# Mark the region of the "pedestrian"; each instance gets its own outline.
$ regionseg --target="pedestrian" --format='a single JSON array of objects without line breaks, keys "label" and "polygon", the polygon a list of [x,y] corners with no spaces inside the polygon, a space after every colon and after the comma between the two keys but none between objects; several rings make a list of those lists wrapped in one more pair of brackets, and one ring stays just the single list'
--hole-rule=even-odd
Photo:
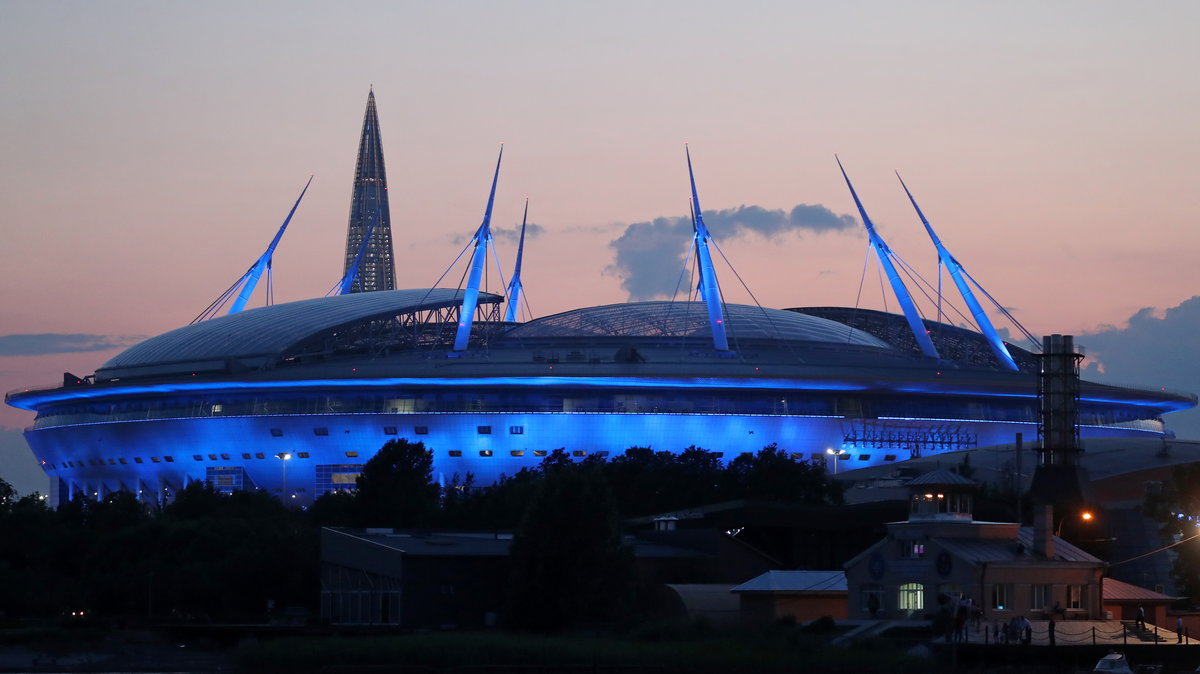
[{"label": "pedestrian", "polygon": [[1183,623],[1182,616],[1178,616],[1176,621],[1177,643],[1183,643],[1183,637],[1184,627]]},{"label": "pedestrian", "polygon": [[1028,618],[1023,615],[1020,620],[1021,636],[1022,645],[1030,645],[1032,638],[1032,625]]},{"label": "pedestrian", "polygon": [[1048,622],[1048,644],[1050,647],[1054,647],[1056,643],[1056,623],[1052,614]]},{"label": "pedestrian", "polygon": [[1146,619],[1144,607],[1140,604],[1138,608],[1136,620],[1137,627],[1141,630],[1146,630]]}]

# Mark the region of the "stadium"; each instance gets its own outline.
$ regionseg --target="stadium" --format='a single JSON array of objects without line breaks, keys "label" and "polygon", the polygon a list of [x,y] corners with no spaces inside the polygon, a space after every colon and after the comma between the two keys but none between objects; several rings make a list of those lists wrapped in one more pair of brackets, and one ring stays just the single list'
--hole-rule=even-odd
[{"label": "stadium", "polygon": [[[9,404],[39,412],[26,438],[51,479],[55,500],[122,489],[163,498],[192,480],[205,480],[221,489],[269,489],[301,504],[335,489],[352,487],[363,463],[392,437],[420,441],[433,451],[435,477],[445,483],[472,473],[478,485],[535,465],[550,451],[563,447],[575,457],[616,454],[633,445],[677,452],[695,444],[730,458],[774,443],[800,460],[835,460],[843,470],[1012,441],[1015,433],[1037,438],[1037,377],[1030,354],[1014,349],[1025,368],[1016,373],[989,366],[982,336],[943,324],[930,330],[951,360],[936,361],[884,339],[904,322],[901,316],[874,313],[861,322],[877,335],[824,316],[865,312],[846,309],[779,310],[727,304],[729,353],[714,352],[706,307],[698,302],[647,302],[583,308],[515,325],[496,320],[475,322],[466,352],[452,350],[462,291],[421,289],[349,294],[257,308],[195,324],[140,342],[101,366],[92,379],[67,381],[60,387],[9,394]],[[1163,435],[1162,414],[1196,405],[1193,396],[1082,382],[1079,402],[1082,437]],[[481,293],[480,307],[499,308],[502,296]]]},{"label": "stadium", "polygon": [[[243,310],[288,221],[259,260],[212,308],[236,296],[230,311],[137,343],[83,378],[65,374],[62,386],[9,392],[6,403],[38,413],[25,438],[49,477],[52,503],[124,490],[158,502],[197,479],[226,491],[264,489],[301,506],[330,491],[353,488],[364,464],[390,439],[421,441],[432,453],[438,482],[485,485],[533,466],[560,447],[575,458],[614,456],[633,446],[675,453],[697,445],[728,459],[773,445],[799,460],[824,462],[833,473],[1013,441],[1019,432],[1032,443],[1039,433],[1038,357],[999,338],[965,282],[965,273],[925,225],[976,320],[978,331],[920,317],[847,177],[846,181],[904,314],[835,307],[777,309],[726,303],[717,281],[694,179],[692,185],[696,298],[585,307],[520,323],[514,318],[521,295],[520,260],[504,295],[479,289],[497,180],[475,237],[467,287],[395,290],[386,181],[372,93],[365,116],[340,294]],[[1162,415],[1198,404],[1192,394],[1081,382],[1078,406],[1082,437],[1168,437]]]}]

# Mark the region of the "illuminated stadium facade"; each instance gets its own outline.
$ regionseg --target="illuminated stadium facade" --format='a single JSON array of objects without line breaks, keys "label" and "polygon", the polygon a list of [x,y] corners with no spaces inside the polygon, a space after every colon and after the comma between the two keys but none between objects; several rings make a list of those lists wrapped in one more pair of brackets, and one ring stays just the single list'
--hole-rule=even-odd
[{"label": "illuminated stadium facade", "polygon": [[[1031,440],[1037,433],[1036,374],[973,364],[987,348],[979,335],[946,325],[943,333],[965,344],[957,362],[937,362],[839,322],[806,313],[726,305],[730,352],[713,351],[705,305],[694,302],[649,302],[582,308],[517,325],[477,320],[466,353],[451,349],[463,292],[447,289],[382,291],[315,299],[254,309],[181,328],[133,346],[101,367],[92,381],[10,394],[8,403],[39,412],[26,437],[62,500],[79,491],[98,495],[118,489],[165,495],[192,480],[205,480],[223,489],[267,489],[303,503],[334,489],[351,487],[363,463],[390,438],[423,441],[434,453],[435,477],[444,481],[471,473],[480,485],[537,464],[548,451],[562,447],[575,456],[614,455],[634,445],[676,452],[694,444],[731,458],[773,443],[802,460],[827,460],[827,449],[840,450],[842,470],[889,463],[933,453],[1008,442],[1020,431]],[[1080,407],[1083,437],[1162,434],[1161,414],[1195,405],[1195,397],[1083,382]],[[483,315],[498,311],[500,295],[480,294]],[[1033,359],[1017,350],[1019,362]]]},{"label": "illuminated stadium facade", "polygon": [[[1000,340],[967,289],[963,292],[981,332],[919,318],[893,267],[886,267],[905,314],[830,307],[782,310],[724,303],[717,281],[694,180],[692,186],[697,301],[632,303],[582,308],[517,324],[511,311],[519,297],[518,273],[505,296],[480,291],[496,177],[484,218],[469,245],[474,247],[467,287],[353,292],[355,265],[348,270],[338,295],[242,311],[194,323],[134,345],[85,378],[67,376],[60,387],[10,392],[7,403],[38,413],[25,438],[51,480],[52,502],[125,490],[160,501],[191,481],[203,480],[221,490],[264,489],[300,505],[330,491],[353,488],[364,463],[389,439],[421,440],[434,454],[434,477],[444,484],[471,475],[478,486],[535,465],[559,447],[576,457],[614,456],[633,446],[676,452],[698,445],[728,459],[774,444],[797,460],[833,461],[833,470],[883,465],[943,452],[1010,442],[1018,432],[1032,441],[1038,434],[1037,357]],[[1164,435],[1163,414],[1197,405],[1193,395],[1082,382],[1078,409],[1083,437]],[[256,270],[269,266],[272,247],[227,294],[249,297]],[[859,203],[860,214],[882,262],[890,253]],[[945,253],[951,274],[963,290],[965,272]]]}]

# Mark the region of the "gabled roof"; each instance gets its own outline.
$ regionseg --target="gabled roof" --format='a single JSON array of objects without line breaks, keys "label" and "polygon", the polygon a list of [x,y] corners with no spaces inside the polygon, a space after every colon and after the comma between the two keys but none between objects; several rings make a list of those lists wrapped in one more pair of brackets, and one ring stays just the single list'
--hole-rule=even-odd
[{"label": "gabled roof", "polygon": [[1020,527],[1017,531],[1017,539],[984,539],[939,537],[935,539],[942,548],[958,558],[974,563],[987,563],[1025,560],[1036,561],[1078,562],[1104,564],[1102,560],[1055,536],[1054,541],[1054,557],[1050,560],[1044,560],[1033,552],[1034,533],[1032,527]]},{"label": "gabled roof", "polygon": [[969,479],[947,469],[939,468],[921,475],[909,481],[907,485],[914,486],[923,486],[927,485],[934,486],[975,485],[975,482]]},{"label": "gabled roof", "polygon": [[733,588],[730,592],[847,592],[847,587],[845,571],[796,571],[772,570]]}]

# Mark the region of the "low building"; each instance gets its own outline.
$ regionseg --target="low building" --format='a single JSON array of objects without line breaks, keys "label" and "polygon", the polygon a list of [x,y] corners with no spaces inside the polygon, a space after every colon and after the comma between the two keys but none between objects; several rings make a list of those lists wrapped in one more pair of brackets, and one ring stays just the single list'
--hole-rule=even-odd
[{"label": "low building", "polygon": [[827,616],[839,621],[848,618],[846,573],[839,571],[796,571],[772,570],[730,590],[740,599],[740,613],[743,624],[761,625],[789,619],[799,622],[805,622]]},{"label": "low building", "polygon": [[1100,619],[1104,617],[1101,589],[1104,562],[1054,535],[1051,521],[1041,517],[1032,528],[1013,523],[974,521],[972,514],[974,482],[942,468],[911,480],[909,520],[887,524],[887,536],[844,564],[849,594],[848,617],[857,619],[930,616],[953,611],[961,603],[988,620],[1007,621],[1014,617]]}]

